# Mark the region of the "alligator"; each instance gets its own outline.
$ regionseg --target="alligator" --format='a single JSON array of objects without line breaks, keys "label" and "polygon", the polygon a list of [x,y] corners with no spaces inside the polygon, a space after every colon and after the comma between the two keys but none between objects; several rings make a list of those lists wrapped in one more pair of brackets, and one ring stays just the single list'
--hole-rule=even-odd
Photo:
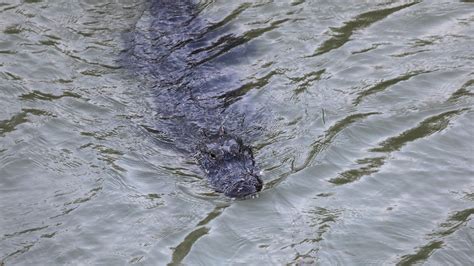
[{"label": "alligator", "polygon": [[149,0],[143,14],[126,38],[127,48],[124,52],[126,65],[136,73],[146,76],[145,80],[152,91],[153,107],[156,114],[153,130],[167,137],[176,149],[194,157],[206,176],[211,186],[218,192],[232,198],[245,198],[252,197],[262,189],[263,183],[251,149],[244,137],[247,130],[245,122],[245,113],[234,107],[237,101],[232,95],[241,85],[237,74],[232,71],[231,63],[241,56],[245,49],[232,53],[230,46],[234,45],[238,38],[224,32],[226,27],[219,27],[204,20],[201,14],[203,8],[191,0]]}]

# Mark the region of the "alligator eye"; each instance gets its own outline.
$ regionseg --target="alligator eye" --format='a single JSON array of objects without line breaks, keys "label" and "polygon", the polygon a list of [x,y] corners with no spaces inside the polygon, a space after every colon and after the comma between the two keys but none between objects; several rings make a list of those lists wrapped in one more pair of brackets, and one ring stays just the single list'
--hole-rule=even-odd
[{"label": "alligator eye", "polygon": [[216,155],[214,153],[210,153],[211,158],[216,159]]}]

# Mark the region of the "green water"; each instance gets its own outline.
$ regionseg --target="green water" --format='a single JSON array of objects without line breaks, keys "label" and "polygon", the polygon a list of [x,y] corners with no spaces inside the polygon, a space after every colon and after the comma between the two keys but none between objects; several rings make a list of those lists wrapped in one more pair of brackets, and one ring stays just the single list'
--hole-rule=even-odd
[{"label": "green water", "polygon": [[153,112],[145,80],[133,75],[117,62],[124,45],[122,34],[148,19],[144,1],[77,1],[5,0],[0,2],[0,198],[0,265],[122,265],[126,264],[149,265],[183,264],[188,265],[396,265],[472,265],[474,261],[474,70],[474,3],[470,1],[241,1],[202,1],[200,16],[246,41],[240,46],[251,45],[254,50],[232,67],[241,74],[244,88],[240,102],[266,110],[266,132],[253,143],[258,164],[264,171],[265,190],[255,200],[231,201],[212,191],[193,159],[158,144],[142,125],[153,123]]}]

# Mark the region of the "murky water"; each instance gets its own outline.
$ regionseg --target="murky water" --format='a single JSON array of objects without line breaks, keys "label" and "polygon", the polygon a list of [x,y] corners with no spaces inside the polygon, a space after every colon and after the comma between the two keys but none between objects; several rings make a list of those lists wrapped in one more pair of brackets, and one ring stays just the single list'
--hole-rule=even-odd
[{"label": "murky water", "polygon": [[5,0],[0,3],[0,195],[0,265],[121,264],[158,265],[171,264],[200,265],[247,264],[264,265],[275,264],[368,265],[425,263],[431,265],[472,265],[474,261],[474,122],[473,99],[474,91],[474,3],[470,1],[202,1],[200,16],[207,22],[244,41],[232,48],[253,47],[231,67],[242,76],[245,92],[236,103],[265,109],[265,134],[254,139],[255,155],[264,172],[265,189],[256,200],[231,201],[212,191],[193,159],[158,143],[144,125],[152,124],[154,116],[146,84],[153,81],[134,76],[118,62],[124,46],[123,34],[147,19],[145,1],[77,1]]}]

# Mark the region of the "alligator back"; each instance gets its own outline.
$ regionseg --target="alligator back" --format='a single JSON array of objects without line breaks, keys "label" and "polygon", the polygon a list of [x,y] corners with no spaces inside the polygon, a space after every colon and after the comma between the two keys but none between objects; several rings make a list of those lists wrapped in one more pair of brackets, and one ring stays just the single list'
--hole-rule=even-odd
[{"label": "alligator back", "polygon": [[127,64],[134,72],[146,77],[149,87],[153,87],[153,104],[157,114],[156,121],[154,128],[173,140],[174,145],[182,150],[193,152],[203,136],[202,131],[215,132],[223,126],[228,132],[237,135],[244,135],[245,127],[245,114],[241,112],[229,111],[230,103],[226,100],[228,95],[238,88],[240,80],[239,76],[231,70],[229,56],[222,60],[226,47],[214,45],[212,40],[219,38],[229,38],[233,35],[223,31],[226,29],[212,27],[200,14],[200,7],[192,1],[188,0],[173,1],[169,0],[152,0],[128,38],[129,48],[127,52]]}]

